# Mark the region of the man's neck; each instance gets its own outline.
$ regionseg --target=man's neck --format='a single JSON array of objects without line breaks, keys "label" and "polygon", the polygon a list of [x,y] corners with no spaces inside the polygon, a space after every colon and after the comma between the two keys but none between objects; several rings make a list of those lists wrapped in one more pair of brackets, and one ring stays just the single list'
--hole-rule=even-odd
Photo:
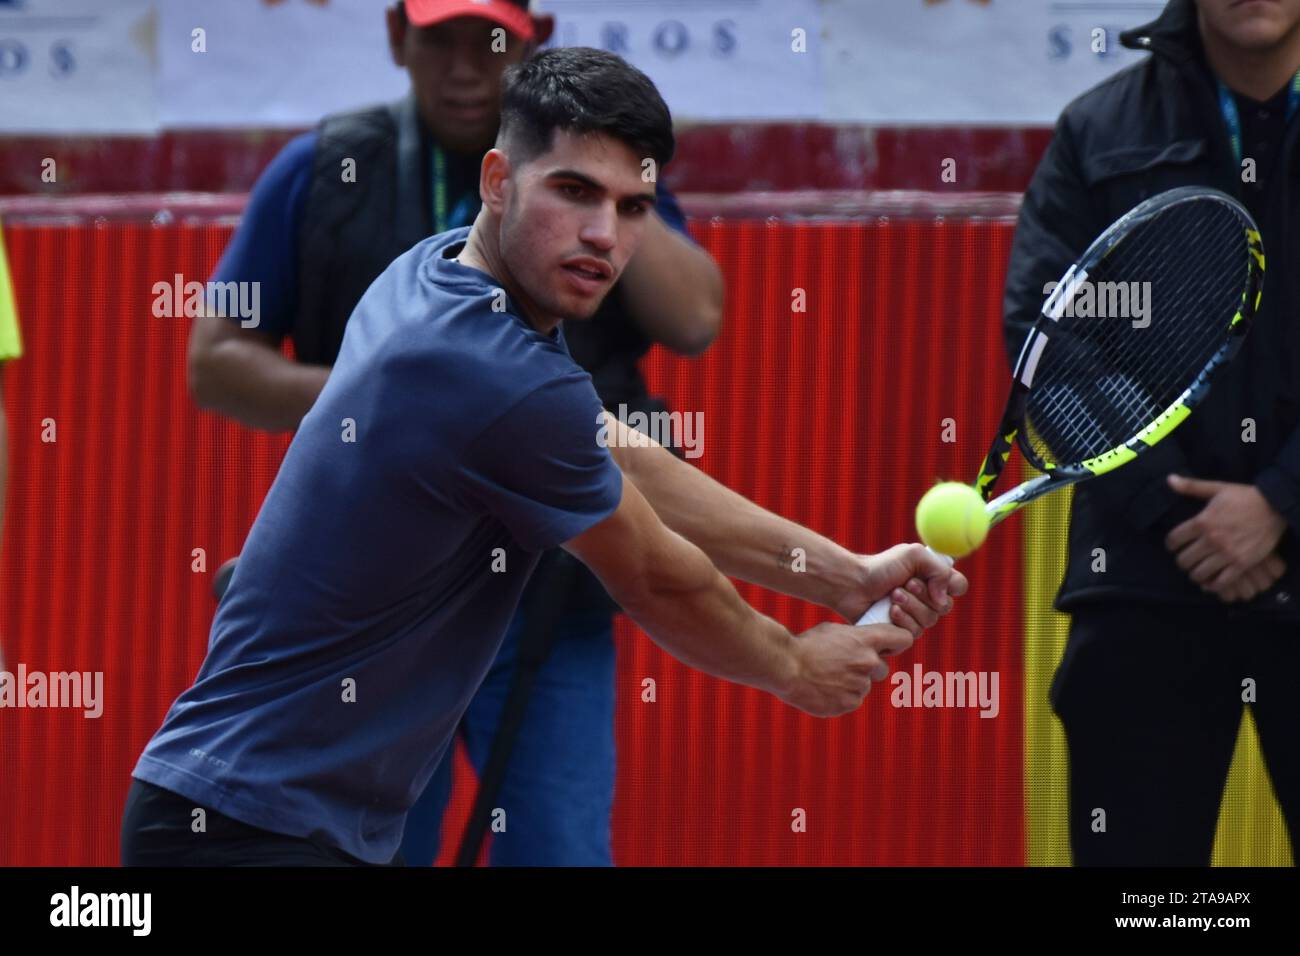
[{"label": "man's neck", "polygon": [[1202,16],[1200,24],[1201,38],[1210,67],[1218,78],[1230,89],[1260,102],[1267,101],[1290,82],[1300,68],[1300,29],[1294,29],[1274,46],[1261,50],[1244,49],[1229,42],[1225,37],[1208,29]]},{"label": "man's neck", "polygon": [[560,323],[560,317],[545,315],[539,310],[514,282],[500,257],[499,248],[495,240],[486,236],[487,230],[495,228],[495,224],[490,222],[486,210],[481,210],[474,223],[468,238],[457,260],[461,263],[486,273],[496,281],[524,312],[524,317],[532,326],[545,335],[550,335]]}]

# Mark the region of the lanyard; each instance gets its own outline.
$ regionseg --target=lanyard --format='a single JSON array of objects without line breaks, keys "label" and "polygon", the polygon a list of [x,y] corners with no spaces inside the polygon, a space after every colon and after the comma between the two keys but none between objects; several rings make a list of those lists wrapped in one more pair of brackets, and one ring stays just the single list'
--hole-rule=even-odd
[{"label": "lanyard", "polygon": [[449,203],[448,190],[447,159],[443,150],[435,142],[432,146],[432,190],[434,235],[467,224],[472,221],[477,212],[474,201],[477,197],[468,195],[461,198],[449,215],[448,208]]},{"label": "lanyard", "polygon": [[[1217,81],[1220,106],[1227,126],[1234,155],[1238,166],[1243,160],[1242,131],[1238,108],[1235,96],[1222,81]],[[1287,118],[1288,124],[1300,106],[1300,72],[1298,72],[1289,87],[1287,101]]]}]

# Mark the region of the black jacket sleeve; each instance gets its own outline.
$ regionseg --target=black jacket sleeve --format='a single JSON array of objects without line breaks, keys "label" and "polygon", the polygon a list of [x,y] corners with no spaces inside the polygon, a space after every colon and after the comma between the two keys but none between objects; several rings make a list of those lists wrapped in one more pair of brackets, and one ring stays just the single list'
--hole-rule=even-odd
[{"label": "black jacket sleeve", "polygon": [[1300,532],[1300,428],[1290,436],[1273,465],[1261,472],[1254,483],[1271,507],[1286,519],[1288,525],[1292,530]]},{"label": "black jacket sleeve", "polygon": [[[1068,111],[1058,120],[1052,140],[1031,181],[1021,207],[1012,248],[1004,295],[1004,337],[1012,366],[1048,295],[1047,285],[1056,282],[1109,223],[1099,220],[1098,206],[1084,178]],[[1163,440],[1117,471],[1087,483],[1087,493],[1095,503],[1139,528],[1149,528],[1162,518],[1179,496],[1167,487],[1166,476],[1172,471],[1186,473],[1186,458],[1173,435]]]}]

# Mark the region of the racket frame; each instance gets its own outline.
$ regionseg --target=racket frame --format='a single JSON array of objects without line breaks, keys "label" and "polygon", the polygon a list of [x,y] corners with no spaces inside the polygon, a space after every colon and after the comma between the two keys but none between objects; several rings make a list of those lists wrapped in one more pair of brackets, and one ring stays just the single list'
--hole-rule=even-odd
[{"label": "racket frame", "polygon": [[[1230,195],[1205,187],[1191,186],[1168,190],[1139,204],[1107,228],[1070,267],[1047,300],[1025,340],[1016,363],[1010,393],[995,437],[973,485],[984,500],[991,525],[997,524],[1033,500],[1074,483],[1106,473],[1133,460],[1173,432],[1205,397],[1216,374],[1237,353],[1259,308],[1265,260],[1261,237],[1250,213]],[[1149,424],[1122,445],[1076,464],[1064,465],[1043,461],[1028,442],[1023,427],[1029,395],[1038,361],[1050,338],[1044,331],[1057,322],[1092,268],[1102,261],[1136,225],[1148,220],[1175,203],[1197,199],[1227,203],[1243,222],[1247,244],[1248,273],[1240,305],[1231,320],[1223,343],[1188,387]],[[992,491],[1016,445],[1030,464],[1043,472],[993,499]],[[873,604],[856,623],[860,626],[889,622],[891,599],[886,595]]]},{"label": "racket frame", "polygon": [[[1215,375],[1237,354],[1259,308],[1265,263],[1261,236],[1252,217],[1240,202],[1225,193],[1205,187],[1191,186],[1172,189],[1144,201],[1109,226],[1066,272],[1044,304],[1021,349],[1014,370],[1011,389],[997,433],[982,464],[974,486],[984,499],[991,524],[997,524],[1034,499],[1066,486],[1106,473],[1136,458],[1172,433],[1207,395]],[[1050,337],[1049,333],[1091,271],[1137,226],[1179,202],[1212,201],[1227,204],[1242,221],[1247,243],[1248,273],[1240,305],[1231,320],[1223,343],[1188,387],[1149,424],[1122,445],[1076,464],[1063,465],[1041,460],[1027,440],[1023,426],[1030,391],[1038,361]],[[1042,473],[993,499],[993,489],[1017,444],[1025,459]]]}]

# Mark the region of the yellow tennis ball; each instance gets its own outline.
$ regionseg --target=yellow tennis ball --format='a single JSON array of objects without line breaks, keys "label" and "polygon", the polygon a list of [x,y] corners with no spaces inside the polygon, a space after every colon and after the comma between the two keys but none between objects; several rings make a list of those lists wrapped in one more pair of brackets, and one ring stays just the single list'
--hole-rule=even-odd
[{"label": "yellow tennis ball", "polygon": [[989,529],[989,520],[983,499],[971,486],[956,482],[945,482],[933,486],[918,503],[915,516],[917,529],[923,542],[933,550],[953,558],[963,557],[982,545]]}]

